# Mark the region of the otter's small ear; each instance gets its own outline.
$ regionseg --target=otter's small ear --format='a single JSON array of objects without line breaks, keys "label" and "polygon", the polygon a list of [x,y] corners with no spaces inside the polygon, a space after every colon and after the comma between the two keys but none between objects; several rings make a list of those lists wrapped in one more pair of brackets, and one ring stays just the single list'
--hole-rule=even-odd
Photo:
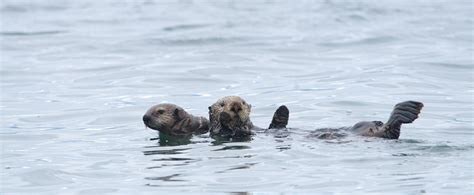
[{"label": "otter's small ear", "polygon": [[211,111],[211,106],[210,107],[209,105],[208,110]]},{"label": "otter's small ear", "polygon": [[185,118],[186,114],[185,111],[179,108],[176,108],[174,111],[174,116],[175,116],[177,120],[183,120],[181,119]]}]

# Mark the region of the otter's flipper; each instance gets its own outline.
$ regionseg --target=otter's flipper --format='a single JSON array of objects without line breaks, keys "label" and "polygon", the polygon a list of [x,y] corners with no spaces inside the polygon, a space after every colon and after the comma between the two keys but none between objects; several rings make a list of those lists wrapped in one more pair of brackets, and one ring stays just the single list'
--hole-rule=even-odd
[{"label": "otter's flipper", "polygon": [[405,123],[412,123],[416,119],[417,119],[420,112],[423,106],[423,103],[415,101],[406,101],[397,104],[394,108],[389,119],[385,124],[383,128],[385,130],[382,132],[376,136],[392,139],[399,139],[401,125]]},{"label": "otter's flipper", "polygon": [[289,116],[289,112],[288,108],[284,105],[282,105],[276,110],[273,116],[271,124],[269,125],[269,129],[277,129],[286,128],[286,126],[288,123]]}]

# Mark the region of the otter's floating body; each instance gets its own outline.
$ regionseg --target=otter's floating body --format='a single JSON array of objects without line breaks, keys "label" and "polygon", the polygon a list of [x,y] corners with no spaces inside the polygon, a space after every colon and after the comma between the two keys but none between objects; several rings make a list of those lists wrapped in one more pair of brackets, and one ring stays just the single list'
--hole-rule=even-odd
[{"label": "otter's floating body", "polygon": [[209,129],[209,122],[207,118],[194,116],[188,113],[182,108],[176,105],[172,104],[164,103],[166,104],[159,104],[152,107],[147,111],[143,117],[143,120],[146,126],[150,128],[171,136],[177,136],[179,137],[188,136],[192,134],[200,134],[207,133]]},{"label": "otter's floating body", "polygon": [[423,106],[422,102],[412,101],[407,101],[396,104],[388,120],[385,124],[380,121],[364,121],[356,123],[353,127],[345,128],[332,129],[330,128],[318,129],[312,132],[308,137],[315,137],[321,139],[334,139],[346,137],[348,133],[352,133],[363,136],[372,137],[377,137],[391,139],[399,139],[400,133],[401,125],[407,123],[412,123],[418,116]]}]

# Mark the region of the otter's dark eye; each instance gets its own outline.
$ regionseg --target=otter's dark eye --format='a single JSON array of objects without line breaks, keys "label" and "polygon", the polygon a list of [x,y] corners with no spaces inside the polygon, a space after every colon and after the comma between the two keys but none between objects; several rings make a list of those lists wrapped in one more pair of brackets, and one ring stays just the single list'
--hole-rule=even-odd
[{"label": "otter's dark eye", "polygon": [[157,112],[160,114],[162,114],[166,111],[162,110],[159,110]]},{"label": "otter's dark eye", "polygon": [[377,126],[383,126],[383,122],[379,121],[373,121],[373,123]]},{"label": "otter's dark eye", "polygon": [[221,107],[225,107],[223,106],[226,104],[222,103],[220,105]]},{"label": "otter's dark eye", "polygon": [[246,103],[247,102],[243,101],[243,104],[246,105]]}]

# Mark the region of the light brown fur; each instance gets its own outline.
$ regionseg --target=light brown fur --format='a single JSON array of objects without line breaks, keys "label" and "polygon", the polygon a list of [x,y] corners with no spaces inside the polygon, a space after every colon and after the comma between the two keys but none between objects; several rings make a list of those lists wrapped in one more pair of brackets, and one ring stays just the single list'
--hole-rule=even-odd
[{"label": "light brown fur", "polygon": [[165,103],[163,104],[159,104],[152,107],[147,111],[143,117],[143,120],[146,126],[152,129],[157,130],[162,133],[173,136],[187,136],[194,133],[199,134],[207,133],[209,128],[209,122],[206,118],[202,117],[198,117],[187,113],[184,109],[176,105],[172,104]]},{"label": "light brown fur", "polygon": [[227,96],[220,99],[209,107],[209,111],[210,129],[211,136],[219,135],[224,137],[229,136],[229,137],[251,135],[251,130],[254,126],[249,117],[251,110],[251,105],[249,104],[239,96]]}]

